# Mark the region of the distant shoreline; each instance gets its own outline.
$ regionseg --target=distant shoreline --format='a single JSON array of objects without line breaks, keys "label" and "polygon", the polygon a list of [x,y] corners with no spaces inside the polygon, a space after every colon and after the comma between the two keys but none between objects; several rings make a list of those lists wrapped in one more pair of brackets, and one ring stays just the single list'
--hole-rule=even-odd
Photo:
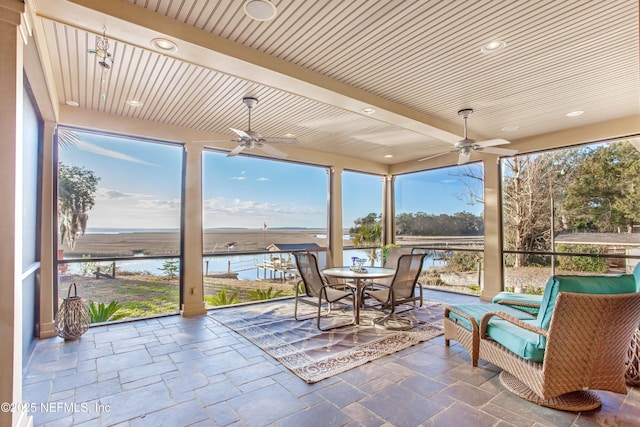
[{"label": "distant shoreline", "polygon": [[[64,245],[60,245],[65,258],[94,257],[167,256],[176,256],[180,251],[180,233],[176,231],[155,231],[149,232],[132,230],[123,232],[116,231],[99,233],[95,232],[85,234],[78,239],[75,247],[72,251]],[[320,246],[328,246],[327,229],[279,229],[275,228],[266,230],[258,229],[208,229],[203,232],[203,253],[208,254],[267,251],[267,247],[273,244],[293,244],[314,243]],[[443,243],[482,244],[483,236],[403,236],[397,238],[397,243],[410,246],[442,244]],[[350,246],[354,245],[350,239],[344,239],[344,246]]]},{"label": "distant shoreline", "polygon": [[[73,250],[64,245],[60,245],[66,258],[107,256],[138,256],[175,255],[179,253],[180,243],[180,233],[176,231],[154,231],[150,232],[133,230],[119,232],[114,230],[110,232],[91,232],[79,237]],[[208,229],[203,232],[203,250],[205,254],[216,253],[260,251],[265,249],[272,244],[290,244],[315,243],[321,246],[327,246],[326,229],[275,229]]]}]

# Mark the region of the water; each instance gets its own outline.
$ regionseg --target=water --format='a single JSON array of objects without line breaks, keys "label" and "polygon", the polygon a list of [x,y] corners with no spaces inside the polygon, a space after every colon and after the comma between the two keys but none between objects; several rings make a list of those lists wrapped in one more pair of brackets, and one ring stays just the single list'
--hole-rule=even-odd
[{"label": "water", "polygon": [[[231,272],[238,272],[238,279],[245,280],[254,280],[258,277],[255,265],[271,258],[281,256],[283,260],[289,259],[293,262],[295,262],[293,255],[284,253],[282,254],[231,255],[224,255],[205,258],[203,265],[203,275],[208,268],[208,273],[219,272],[227,272],[230,266]],[[174,258],[172,259],[163,259],[135,260],[117,261],[116,265],[119,270],[138,272],[148,272],[154,275],[163,275],[162,265],[167,261],[178,260]],[[343,265],[351,265],[351,257],[365,258],[369,257],[371,251],[363,250],[345,250],[343,253]],[[430,257],[425,257],[424,262],[424,268],[436,267],[445,265],[444,261]],[[70,263],[67,272],[70,274],[80,274],[83,265],[79,263]],[[111,262],[98,263],[101,265],[101,271],[105,272],[111,268]],[[259,277],[263,277],[263,273],[261,269]],[[379,260],[374,265],[380,265]]]}]

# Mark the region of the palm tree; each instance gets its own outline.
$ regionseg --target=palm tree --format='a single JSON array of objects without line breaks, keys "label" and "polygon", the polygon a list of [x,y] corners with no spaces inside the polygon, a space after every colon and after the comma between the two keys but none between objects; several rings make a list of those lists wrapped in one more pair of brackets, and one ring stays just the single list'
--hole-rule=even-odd
[{"label": "palm tree", "polygon": [[359,218],[354,221],[355,225],[349,231],[353,242],[356,247],[373,247],[371,250],[371,263],[373,264],[377,257],[377,247],[380,246],[382,238],[382,232],[381,215],[372,213],[363,218]]}]

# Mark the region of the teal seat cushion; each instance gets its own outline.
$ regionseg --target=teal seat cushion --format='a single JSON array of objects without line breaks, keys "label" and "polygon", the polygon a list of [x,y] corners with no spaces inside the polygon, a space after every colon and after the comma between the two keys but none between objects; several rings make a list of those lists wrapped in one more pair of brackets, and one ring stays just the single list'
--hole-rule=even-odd
[{"label": "teal seat cushion", "polygon": [[[527,313],[504,305],[496,304],[470,304],[466,305],[454,305],[450,307],[473,318],[479,327],[482,318],[486,313],[498,311],[507,313],[519,319],[533,319],[533,317]],[[469,330],[472,330],[472,326],[467,318],[463,317],[452,311],[451,310],[448,317],[455,323]]]},{"label": "teal seat cushion", "polygon": [[[500,292],[494,297],[492,302],[497,304],[505,301],[509,301],[509,303],[503,304],[532,314],[537,315],[539,311],[539,307],[542,300],[543,295],[528,294],[509,292]],[[536,304],[538,307],[532,307],[524,305],[518,305],[517,302],[528,304]],[[516,302],[511,304],[511,301]]]},{"label": "teal seat cushion", "polygon": [[[507,321],[494,317],[488,322],[487,332],[487,336],[499,343],[517,355],[527,360],[541,363],[544,358],[545,348],[538,348],[539,335],[535,333],[519,327]],[[533,325],[536,320],[522,320],[525,322]]]}]

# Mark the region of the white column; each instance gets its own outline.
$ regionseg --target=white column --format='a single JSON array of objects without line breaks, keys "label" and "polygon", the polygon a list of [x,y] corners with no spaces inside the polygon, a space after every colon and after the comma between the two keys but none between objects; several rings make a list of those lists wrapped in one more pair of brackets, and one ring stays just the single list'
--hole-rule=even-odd
[{"label": "white column", "polygon": [[383,215],[383,236],[382,243],[383,245],[395,243],[395,218],[394,187],[395,176],[388,175],[383,177],[383,205],[382,209]]},{"label": "white column", "polygon": [[500,182],[500,169],[497,159],[484,160],[484,230],[484,258],[483,281],[484,285],[481,296],[482,300],[490,301],[498,293],[502,290],[503,282],[502,234],[500,194],[501,189]]},{"label": "white column", "polygon": [[[19,404],[22,400],[22,193],[22,178],[23,74],[23,43],[19,32],[19,28],[24,10],[24,3],[16,0],[0,0],[0,58],[0,100],[0,153],[0,191],[5,208],[0,215],[0,276],[0,336],[2,340],[0,347],[0,358],[2,365],[0,372],[0,402]],[[27,426],[32,424],[32,418],[25,412],[8,412],[0,411],[0,426]]]},{"label": "white column", "polygon": [[54,264],[54,259],[57,255],[54,249],[54,242],[57,238],[57,227],[54,214],[56,206],[54,186],[54,145],[53,141],[56,122],[45,121],[43,133],[42,173],[41,218],[40,283],[40,292],[39,299],[40,305],[38,331],[39,338],[48,338],[56,335],[54,324],[54,279],[57,274]]},{"label": "white column", "polygon": [[329,172],[330,176],[329,183],[330,183],[329,196],[330,200],[329,207],[329,225],[330,232],[329,239],[329,243],[332,253],[334,265],[343,265],[343,247],[344,245],[342,216],[343,218],[342,207],[342,176],[343,168],[339,167],[332,167]]},{"label": "white column", "polygon": [[201,315],[206,313],[204,301],[203,276],[203,259],[202,255],[203,249],[202,224],[202,158],[203,148],[198,146],[187,146],[186,153],[185,188],[184,206],[183,257],[184,261],[183,270],[183,277],[182,304],[180,312],[183,317]]}]

